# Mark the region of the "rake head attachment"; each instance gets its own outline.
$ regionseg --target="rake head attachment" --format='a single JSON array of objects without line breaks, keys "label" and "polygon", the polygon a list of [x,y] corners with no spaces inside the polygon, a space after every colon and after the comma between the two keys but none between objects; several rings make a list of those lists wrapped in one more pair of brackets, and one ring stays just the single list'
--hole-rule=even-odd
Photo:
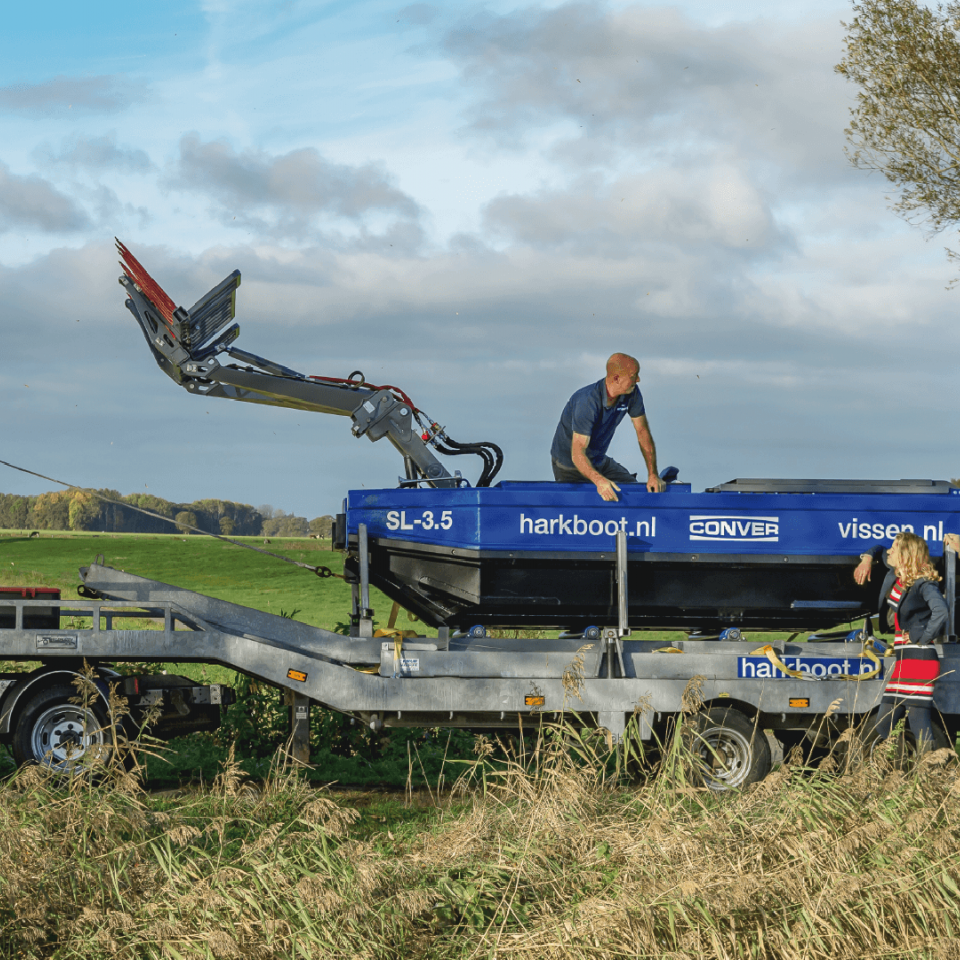
[{"label": "rake head attachment", "polygon": [[236,270],[210,291],[188,310],[177,306],[126,247],[117,239],[116,244],[124,273],[118,280],[128,294],[126,305],[136,318],[159,365],[175,382],[182,383],[182,366],[189,361],[201,361],[226,349],[239,336],[239,324],[223,329],[235,316],[236,290],[240,283],[240,272]]}]

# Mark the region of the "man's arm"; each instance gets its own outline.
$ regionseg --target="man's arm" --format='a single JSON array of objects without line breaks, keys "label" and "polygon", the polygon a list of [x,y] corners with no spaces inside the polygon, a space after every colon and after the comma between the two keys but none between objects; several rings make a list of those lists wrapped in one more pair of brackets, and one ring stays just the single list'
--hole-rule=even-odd
[{"label": "man's arm", "polygon": [[649,492],[662,492],[665,488],[665,482],[658,476],[655,444],[650,431],[646,415],[642,415],[631,419],[635,429],[639,445],[648,471],[648,476],[646,487]]},{"label": "man's arm", "polygon": [[581,474],[594,483],[602,499],[606,501],[618,501],[616,491],[621,490],[617,484],[601,475],[593,466],[586,454],[586,449],[591,437],[574,432],[572,435],[571,456],[574,465]]}]

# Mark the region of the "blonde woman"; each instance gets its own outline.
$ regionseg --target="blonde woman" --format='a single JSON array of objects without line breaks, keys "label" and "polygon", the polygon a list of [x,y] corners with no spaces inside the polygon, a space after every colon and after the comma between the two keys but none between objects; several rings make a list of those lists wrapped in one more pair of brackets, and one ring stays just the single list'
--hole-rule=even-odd
[{"label": "blonde woman", "polygon": [[[906,713],[910,729],[916,739],[918,754],[929,749],[935,740],[931,717],[934,687],[940,669],[939,656],[933,643],[942,633],[948,617],[947,605],[937,584],[942,579],[933,566],[926,541],[911,532],[900,532],[885,556],[889,569],[881,591],[881,625],[888,610],[892,613],[896,661],[884,691],[874,730],[879,740],[888,738],[893,727]],[[854,574],[856,581],[861,584],[868,579],[875,554],[883,550],[879,547],[869,554],[864,554]]]}]

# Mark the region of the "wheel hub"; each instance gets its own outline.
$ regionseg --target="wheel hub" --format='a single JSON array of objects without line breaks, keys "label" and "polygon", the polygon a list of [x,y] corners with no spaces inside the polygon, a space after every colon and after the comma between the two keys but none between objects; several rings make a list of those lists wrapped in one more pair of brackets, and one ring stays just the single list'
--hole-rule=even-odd
[{"label": "wheel hub", "polygon": [[49,766],[60,769],[71,768],[79,764],[85,765],[104,757],[108,739],[107,734],[93,710],[82,705],[58,704],[47,709],[35,721],[31,736],[33,755]]},{"label": "wheel hub", "polygon": [[724,727],[713,727],[702,732],[698,738],[699,744],[697,752],[703,764],[704,775],[710,788],[723,790],[739,786],[748,778],[751,763],[752,749],[750,742],[737,731]]}]

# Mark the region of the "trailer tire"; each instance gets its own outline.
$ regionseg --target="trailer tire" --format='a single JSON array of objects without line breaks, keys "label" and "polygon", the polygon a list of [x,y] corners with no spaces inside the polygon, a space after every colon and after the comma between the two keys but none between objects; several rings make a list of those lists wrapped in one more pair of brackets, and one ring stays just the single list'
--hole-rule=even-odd
[{"label": "trailer tire", "polygon": [[790,756],[792,749],[796,746],[803,746],[806,739],[806,730],[801,730],[792,729],[788,730],[775,730],[774,734],[779,742],[783,754],[784,762],[786,762]]},{"label": "trailer tire", "polygon": [[77,697],[77,691],[72,684],[57,684],[41,690],[25,704],[17,719],[12,744],[14,757],[18,765],[35,763],[63,772],[101,767],[109,762],[114,752],[113,736],[105,707],[98,699],[86,704],[70,703],[71,699]]},{"label": "trailer tire", "polygon": [[[894,743],[889,745],[889,762],[897,769],[906,771],[912,769],[917,760],[916,741],[913,732],[906,728],[896,739]],[[871,729],[863,737],[864,750],[865,756],[872,757],[883,750],[885,742],[877,736],[875,729]],[[934,741],[930,751],[953,747],[948,735],[938,723],[933,722]]]},{"label": "trailer tire", "polygon": [[697,775],[704,786],[716,791],[724,791],[741,788],[760,781],[771,771],[771,754],[769,742],[764,732],[742,713],[734,708],[719,707],[709,709],[697,715],[694,721],[694,731],[690,743],[698,768]]}]

